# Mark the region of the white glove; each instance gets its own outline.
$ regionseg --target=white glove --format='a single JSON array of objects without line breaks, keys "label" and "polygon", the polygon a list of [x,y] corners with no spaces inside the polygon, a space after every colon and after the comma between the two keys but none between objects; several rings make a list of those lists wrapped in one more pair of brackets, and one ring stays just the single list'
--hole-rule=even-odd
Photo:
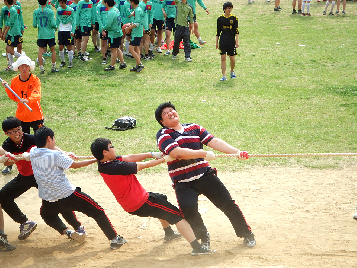
[{"label": "white glove", "polygon": [[152,158],[154,158],[159,159],[163,157],[163,153],[161,152],[151,152]]},{"label": "white glove", "polygon": [[30,153],[26,152],[25,151],[22,155],[22,156],[26,161],[30,161]]},{"label": "white glove", "polygon": [[213,151],[207,151],[207,153],[205,157],[203,158],[207,161],[210,161],[216,159],[215,155]]},{"label": "white glove", "polygon": [[164,158],[165,162],[171,162],[175,160],[177,160],[169,155],[166,155],[162,158]]},{"label": "white glove", "polygon": [[16,155],[14,155],[8,152],[6,152],[5,155],[5,157],[7,157],[9,162],[13,161],[11,162],[17,161],[17,159]]},{"label": "white glove", "polygon": [[4,156],[6,155],[1,155],[0,158],[0,163],[5,163],[7,159],[8,158]]}]

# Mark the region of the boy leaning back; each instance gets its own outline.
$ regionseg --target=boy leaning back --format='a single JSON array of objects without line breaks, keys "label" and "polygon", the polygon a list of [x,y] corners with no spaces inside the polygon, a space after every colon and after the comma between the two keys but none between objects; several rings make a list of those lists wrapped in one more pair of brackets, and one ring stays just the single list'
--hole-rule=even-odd
[{"label": "boy leaning back", "polygon": [[237,55],[236,50],[239,46],[239,41],[238,18],[231,14],[234,5],[230,2],[224,2],[223,8],[224,14],[220,16],[217,20],[216,48],[216,49],[220,48],[222,76],[223,76],[219,81],[226,81],[226,56],[227,54],[230,58],[231,73],[230,71],[231,78],[237,78],[234,71],[235,63],[235,55]]}]

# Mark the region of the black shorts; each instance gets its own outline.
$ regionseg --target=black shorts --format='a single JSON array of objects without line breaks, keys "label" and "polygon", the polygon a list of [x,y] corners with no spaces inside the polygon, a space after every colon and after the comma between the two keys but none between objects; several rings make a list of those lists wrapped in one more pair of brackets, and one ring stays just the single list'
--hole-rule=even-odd
[{"label": "black shorts", "polygon": [[97,22],[95,22],[93,29],[93,30],[98,31],[99,31],[99,23]]},{"label": "black shorts", "polygon": [[101,31],[100,33],[100,39],[103,40],[108,40],[108,31],[103,31],[107,34],[104,36],[103,35]]},{"label": "black shorts", "polygon": [[[196,14],[194,14],[193,18],[193,22],[196,22]],[[189,19],[188,17],[188,21],[191,21]]]},{"label": "black shorts", "polygon": [[141,41],[142,37],[135,37],[131,39],[129,45],[134,46],[140,46]]},{"label": "black shorts", "polygon": [[71,32],[69,31],[59,31],[58,34],[58,45],[66,45],[64,46],[72,45],[74,44],[74,40],[72,36],[71,37]]},{"label": "black shorts", "polygon": [[6,39],[6,41],[5,41],[8,46],[17,47],[17,45],[23,43],[23,37],[19,35],[17,36],[12,36],[8,35]]},{"label": "black shorts", "polygon": [[220,55],[225,55],[227,54],[229,56],[233,56],[237,55],[235,44],[231,45],[221,45],[220,43],[219,47],[220,51]]},{"label": "black shorts", "polygon": [[82,39],[82,37],[80,29],[79,28],[75,30],[74,38],[75,37],[77,39]]},{"label": "black shorts", "polygon": [[115,48],[119,48],[121,44],[121,37],[118,37],[114,38],[108,38],[108,48],[112,49]]},{"label": "black shorts", "polygon": [[91,36],[91,27],[83,26],[81,26],[81,33],[82,37],[85,36]]},{"label": "black shorts", "polygon": [[147,30],[145,30],[144,33],[146,35],[151,36],[151,30],[149,29]]},{"label": "black shorts", "polygon": [[166,27],[165,29],[172,32],[173,31],[175,31],[175,18],[166,18]]},{"label": "black shorts", "polygon": [[163,20],[159,20],[153,19],[152,30],[156,30],[156,26],[158,30],[160,30],[164,29],[165,25],[164,27],[164,22]]},{"label": "black shorts", "polygon": [[40,120],[38,120],[30,122],[25,122],[21,121],[21,126],[24,133],[26,133],[30,134],[30,128],[32,128],[34,132],[35,133],[38,129],[44,125],[44,120],[42,119]]},{"label": "black shorts", "polygon": [[53,39],[38,39],[37,42],[38,47],[44,47],[42,48],[49,46],[47,47],[51,47],[56,45],[55,38],[51,38]]},{"label": "black shorts", "polygon": [[133,212],[129,212],[130,214],[135,215],[142,217],[152,217],[164,220],[171,224],[175,224],[183,219],[181,212],[176,206],[167,201],[167,197],[162,194],[149,192],[149,196],[147,201],[137,210]]}]

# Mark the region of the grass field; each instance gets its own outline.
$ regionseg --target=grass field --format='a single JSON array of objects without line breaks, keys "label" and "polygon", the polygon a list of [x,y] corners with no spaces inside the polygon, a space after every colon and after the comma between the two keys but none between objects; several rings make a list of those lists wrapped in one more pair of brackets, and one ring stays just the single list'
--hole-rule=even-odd
[{"label": "grass field", "polygon": [[[233,1],[234,7],[233,12],[239,19],[240,45],[236,59],[236,78],[221,82],[220,57],[215,47],[216,19],[222,12],[223,1],[204,0],[210,12],[209,16],[198,6],[198,20],[202,38],[208,42],[201,48],[192,51],[193,62],[183,62],[183,51],[179,55],[179,61],[157,54],[154,61],[145,61],[145,70],[139,74],[117,69],[112,72],[105,72],[101,62],[101,54],[92,52],[93,46],[90,41],[88,49],[93,60],[89,62],[74,61],[74,69],[63,68],[56,74],[50,73],[50,59],[46,58],[46,75],[40,75],[37,67],[34,72],[42,80],[42,106],[45,116],[45,124],[55,130],[58,146],[65,150],[72,151],[79,155],[90,155],[89,144],[97,137],[109,137],[121,154],[135,153],[157,150],[155,136],[160,127],[154,117],[154,109],[162,102],[171,101],[175,104],[182,122],[193,122],[203,125],[214,135],[243,150],[253,153],[296,153],[357,152],[356,136],[357,132],[357,81],[356,44],[357,3],[347,1],[347,15],[323,16],[325,2],[311,2],[311,18],[291,14],[291,1],[281,1],[282,12],[273,12],[274,3],[261,0],[251,5],[244,1]],[[211,164],[223,170],[235,170],[247,165],[301,165],[316,168],[338,167],[356,163],[356,158],[285,158],[253,159],[243,162],[232,160],[216,160]],[[37,6],[36,1],[22,1],[24,20],[28,27],[24,36],[24,52],[34,60],[37,56],[37,30],[32,27],[32,12]],[[137,119],[137,128],[123,132],[105,130],[105,126],[111,126],[116,118],[130,116]],[[14,115],[16,106],[3,91],[0,95],[0,112],[2,120],[7,116]],[[10,81],[15,74],[1,71],[1,78]],[[6,57],[0,60],[2,70],[6,68]],[[135,64],[134,60],[125,58],[129,68]],[[148,172],[164,169],[163,165]],[[0,139],[4,140],[6,136],[2,133]],[[193,35],[192,42],[198,42]],[[6,50],[3,42],[2,51]]]}]

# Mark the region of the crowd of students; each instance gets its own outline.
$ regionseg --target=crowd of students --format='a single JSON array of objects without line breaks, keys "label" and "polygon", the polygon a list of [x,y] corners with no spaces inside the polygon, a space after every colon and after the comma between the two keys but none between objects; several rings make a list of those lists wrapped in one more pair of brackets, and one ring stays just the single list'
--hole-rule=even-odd
[{"label": "crowd of students", "polygon": [[[155,56],[153,52],[162,53],[163,31],[165,29],[167,50],[164,55],[170,55],[171,33],[175,31],[177,24],[175,20],[177,3],[173,0],[126,0],[122,1],[108,0],[38,0],[39,8],[34,11],[32,26],[38,28],[38,37],[37,44],[39,48],[37,61],[41,70],[41,74],[45,74],[43,55],[50,55],[52,63],[51,72],[58,72],[56,65],[56,31],[58,31],[58,46],[61,62],[60,67],[73,68],[73,58],[77,57],[83,61],[91,61],[87,48],[90,37],[93,43],[95,52],[101,52],[103,57],[102,65],[107,64],[110,55],[110,65],[104,70],[108,71],[115,70],[115,63],[120,63],[119,68],[124,70],[127,66],[124,60],[124,55],[135,59],[136,65],[129,71],[140,72],[145,68],[141,60],[152,60]],[[23,34],[26,26],[23,20],[21,2],[14,0],[4,0],[5,6],[1,9],[0,30],[0,36],[6,43],[6,54],[8,61],[7,70],[13,70],[12,65],[15,59],[22,55]],[[191,7],[192,15],[191,21],[184,21],[186,28],[190,23],[191,32],[195,34],[200,45],[207,43],[201,39],[196,18],[196,2],[209,13],[202,0],[187,0],[187,5]],[[65,57],[65,52],[68,52],[68,66]],[[186,55],[185,60],[191,61],[191,57]],[[48,47],[51,52],[46,52]]]}]

